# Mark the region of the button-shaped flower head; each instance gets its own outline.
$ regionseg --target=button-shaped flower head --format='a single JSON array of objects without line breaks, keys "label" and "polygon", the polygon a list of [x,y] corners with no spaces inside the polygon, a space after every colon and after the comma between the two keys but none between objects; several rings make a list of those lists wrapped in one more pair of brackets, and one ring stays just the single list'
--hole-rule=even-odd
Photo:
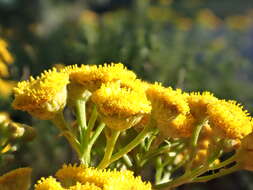
[{"label": "button-shaped flower head", "polygon": [[230,101],[220,100],[207,105],[207,112],[209,117],[209,121],[211,126],[214,130],[215,133],[219,136],[224,138],[237,139],[241,139],[250,133],[251,133],[252,129],[252,125],[251,118],[246,110],[244,110],[242,106],[236,103],[235,101]]},{"label": "button-shaped flower head", "polygon": [[66,102],[67,95],[67,91],[66,87],[69,82],[68,74],[63,72],[57,72],[56,69],[51,69],[53,70],[46,71],[39,76],[35,79],[31,77],[30,80],[26,81],[19,82],[14,89],[14,93],[15,97],[13,104],[13,108],[21,110],[26,111],[37,118],[45,120],[49,120],[54,118],[55,114],[63,110],[65,106]]},{"label": "button-shaped flower head", "polygon": [[94,92],[92,96],[92,101],[96,104],[104,122],[106,123],[108,127],[117,130],[123,130],[131,127],[135,125],[140,121],[144,114],[150,113],[151,109],[150,103],[147,99],[145,93],[137,90],[132,90],[128,88],[122,88],[119,82],[115,83],[103,84],[100,89]]}]

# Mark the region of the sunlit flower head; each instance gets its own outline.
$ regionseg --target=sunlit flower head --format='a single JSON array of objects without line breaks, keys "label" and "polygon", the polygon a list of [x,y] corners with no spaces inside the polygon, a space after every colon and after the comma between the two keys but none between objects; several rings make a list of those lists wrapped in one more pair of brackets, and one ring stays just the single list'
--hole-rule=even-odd
[{"label": "sunlit flower head", "polygon": [[77,184],[73,186],[70,187],[69,190],[101,190],[103,189],[93,184],[88,183],[82,184],[78,182],[77,183]]},{"label": "sunlit flower head", "polygon": [[165,137],[182,138],[186,138],[191,136],[196,123],[196,121],[194,117],[191,116],[193,115],[187,114],[188,115],[180,114],[179,115],[172,119],[166,122],[163,121],[165,120],[158,120],[157,122],[157,126]]},{"label": "sunlit flower head", "polygon": [[161,84],[155,83],[154,85],[150,85],[146,92],[148,98],[151,102],[152,106],[152,115],[157,122],[162,123],[166,123],[170,120],[175,117],[179,114],[185,114],[189,113],[190,110],[187,101],[187,95],[183,93],[180,89],[173,90],[173,89],[169,87],[167,88],[163,87]]},{"label": "sunlit flower head", "polygon": [[13,63],[14,60],[12,56],[9,52],[7,48],[8,48],[8,45],[6,41],[0,38],[0,61],[2,61],[7,64],[9,64]]},{"label": "sunlit flower head", "polygon": [[13,170],[1,176],[0,177],[0,189],[3,190],[25,190],[29,189],[31,180],[31,175],[32,169],[30,168],[18,168],[20,169]]},{"label": "sunlit flower head", "polygon": [[95,65],[82,65],[79,67],[75,65],[73,66],[69,66],[65,68],[65,71],[69,73],[70,79],[71,82],[75,82],[80,84],[84,86],[84,87],[92,92],[98,89],[104,83],[119,81],[132,80],[134,80],[136,77],[135,73],[127,69],[123,64],[120,63],[116,64],[112,63],[110,64],[106,64],[97,66]]},{"label": "sunlit flower head", "polygon": [[226,138],[236,139],[240,139],[251,133],[252,129],[251,117],[249,117],[249,115],[247,111],[243,109],[243,107],[235,102],[236,101],[230,101],[220,100],[207,105],[207,112],[209,117],[210,125],[214,130],[215,133],[219,136]]},{"label": "sunlit flower head", "polygon": [[[82,166],[81,166],[64,165],[62,169],[58,170],[57,174],[56,172],[56,176],[61,182],[62,183],[67,183],[65,182],[70,181],[72,182],[67,185],[74,186],[82,186],[78,184],[87,185],[87,184],[92,185],[93,185],[94,190],[98,187],[104,190],[151,190],[151,185],[148,183],[142,182],[142,180],[138,177],[134,177],[132,172],[127,170],[128,171],[119,171],[101,170],[94,168],[89,168]],[[76,188],[74,187],[73,186],[73,190]],[[72,184],[75,182],[77,184]]]},{"label": "sunlit flower head", "polygon": [[32,115],[36,117],[41,119],[48,120],[54,118],[55,114],[60,111],[65,107],[67,95],[67,89],[66,87],[69,82],[69,79],[67,73],[59,72],[57,72],[55,68],[45,72],[35,79],[31,76],[30,80],[26,81],[19,82],[15,88],[14,87],[14,92],[15,98],[13,102],[13,108],[29,112]]},{"label": "sunlit flower head", "polygon": [[65,190],[57,180],[56,182],[56,179],[50,176],[51,177],[45,178],[41,178],[37,183],[35,186],[35,190]]},{"label": "sunlit flower head", "polygon": [[151,109],[150,102],[148,101],[144,92],[136,91],[126,88],[121,88],[120,83],[109,83],[107,84],[102,84],[101,88],[94,92],[92,96],[92,101],[96,104],[104,122],[111,128],[118,130],[123,130],[133,126],[138,123],[144,114],[150,113]]},{"label": "sunlit flower head", "polygon": [[200,120],[206,117],[207,115],[207,105],[214,102],[218,100],[217,98],[213,96],[214,95],[209,92],[205,92],[201,93],[197,92],[198,93],[192,92],[194,93],[190,93],[190,94],[187,98],[187,99],[190,109],[191,114],[196,118]]}]

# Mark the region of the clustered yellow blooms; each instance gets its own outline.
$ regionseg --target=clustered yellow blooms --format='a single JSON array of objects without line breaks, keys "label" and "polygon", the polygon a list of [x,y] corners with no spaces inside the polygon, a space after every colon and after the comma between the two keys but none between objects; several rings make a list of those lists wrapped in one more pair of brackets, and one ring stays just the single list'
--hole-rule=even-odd
[{"label": "clustered yellow blooms", "polygon": [[143,182],[140,177],[134,177],[132,172],[127,170],[125,171],[119,171],[101,170],[93,168],[89,168],[81,165],[80,166],[74,165],[63,165],[62,169],[58,170],[56,174],[56,178],[50,177],[39,180],[35,186],[35,190],[151,190],[151,184]]},{"label": "clustered yellow blooms", "polygon": [[[35,79],[31,77],[28,81],[19,82],[14,89],[15,98],[13,104],[14,108],[26,111],[35,116],[41,119],[52,119],[55,113],[63,110],[66,103],[67,93],[66,86],[75,84],[69,91],[77,88],[81,88],[83,92],[87,90],[92,94],[92,101],[96,104],[104,122],[110,127],[114,129],[123,130],[138,124],[143,115],[149,114],[156,122],[158,127],[163,133],[164,137],[190,137],[196,124],[204,120],[208,120],[210,125],[222,138],[241,139],[252,131],[252,126],[251,119],[241,106],[232,101],[220,100],[208,92],[198,93],[187,93],[183,92],[179,89],[173,89],[170,87],[164,87],[159,83],[150,84],[140,81],[133,72],[128,70],[121,63],[117,64],[114,63],[96,66],[94,65],[67,66],[59,71],[53,69],[45,72],[39,77]],[[68,99],[74,94],[68,91]]]}]

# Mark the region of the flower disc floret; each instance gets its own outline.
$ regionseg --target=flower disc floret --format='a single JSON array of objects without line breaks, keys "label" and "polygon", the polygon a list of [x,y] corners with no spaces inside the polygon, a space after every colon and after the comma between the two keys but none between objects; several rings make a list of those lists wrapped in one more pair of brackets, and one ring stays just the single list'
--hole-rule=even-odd
[{"label": "flower disc floret", "polygon": [[41,119],[52,119],[54,116],[54,114],[60,111],[65,107],[67,95],[67,91],[66,87],[69,82],[69,79],[67,73],[57,72],[55,68],[51,69],[53,70],[46,71],[39,76],[35,80],[32,76],[30,79],[31,80],[19,82],[14,89],[14,93],[15,97],[13,104],[13,108],[29,112],[32,115]]},{"label": "flower disc floret", "polygon": [[230,101],[220,100],[207,105],[207,111],[209,118],[210,124],[211,126],[218,135],[225,138],[237,139],[241,139],[247,135],[252,132],[252,127],[251,118],[246,110],[244,110],[242,106],[234,101]]},{"label": "flower disc floret", "polygon": [[94,92],[92,96],[92,100],[98,107],[99,111],[103,117],[104,121],[108,126],[117,130],[122,130],[131,127],[140,121],[140,120],[144,114],[150,113],[151,109],[150,102],[148,101],[144,92],[135,91],[127,88],[121,88],[120,83],[109,83],[107,84],[103,84],[100,89]]},{"label": "flower disc floret", "polygon": [[57,180],[56,182],[56,179],[51,176],[47,178],[41,178],[37,183],[35,186],[35,190],[65,190]]},{"label": "flower disc floret", "polygon": [[98,89],[104,83],[119,81],[134,80],[136,77],[135,73],[127,69],[124,65],[120,63],[116,64],[114,63],[110,63],[112,64],[96,65],[82,65],[79,67],[75,65],[73,66],[69,66],[64,69],[69,74],[71,82],[75,82],[80,84],[84,86],[84,87],[92,92]]}]

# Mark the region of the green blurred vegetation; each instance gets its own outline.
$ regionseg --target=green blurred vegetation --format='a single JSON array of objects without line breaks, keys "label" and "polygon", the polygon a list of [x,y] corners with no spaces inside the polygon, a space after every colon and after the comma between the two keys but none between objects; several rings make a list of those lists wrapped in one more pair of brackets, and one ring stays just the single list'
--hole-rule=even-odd
[{"label": "green blurred vegetation", "polygon": [[[122,62],[130,69],[134,70],[140,78],[153,82],[158,81],[170,86],[182,88],[187,91],[210,91],[220,98],[234,99],[242,103],[249,111],[253,113],[253,78],[251,74],[253,70],[253,8],[253,3],[249,0],[242,1],[236,0],[231,1],[191,0],[186,1],[180,0],[142,0],[130,1],[124,0],[118,1],[100,0],[92,1],[68,0],[62,1],[46,0],[40,1],[0,0],[0,37],[6,40],[9,44],[9,50],[15,59],[14,63],[9,66],[11,75],[8,79],[17,81],[26,79],[31,75],[38,75],[42,70],[57,66],[75,64],[102,64],[106,62]],[[12,166],[6,166],[1,172],[20,166],[28,165],[35,168],[34,177],[45,176],[56,170],[62,163],[74,161],[75,158],[65,141],[58,136],[56,131],[49,122],[33,120],[28,114],[10,109],[12,97],[9,97],[0,97],[0,110],[9,112],[15,121],[29,124],[37,128],[39,135],[34,142],[23,146],[16,154],[16,160]],[[224,188],[249,190],[253,188],[252,173],[241,172],[201,185],[188,185],[179,189],[210,189],[215,188],[220,189]],[[235,180],[236,184],[230,181]]]}]

